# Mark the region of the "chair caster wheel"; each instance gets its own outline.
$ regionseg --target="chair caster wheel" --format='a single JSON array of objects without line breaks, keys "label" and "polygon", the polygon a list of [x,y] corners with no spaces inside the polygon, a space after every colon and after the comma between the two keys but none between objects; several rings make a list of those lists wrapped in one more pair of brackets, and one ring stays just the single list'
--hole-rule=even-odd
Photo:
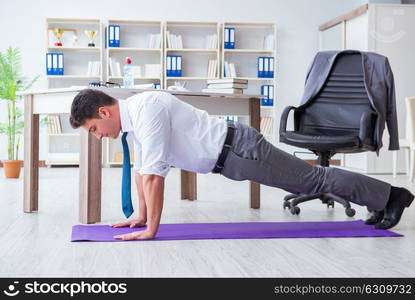
[{"label": "chair caster wheel", "polygon": [[353,217],[354,216],[356,212],[355,209],[351,208],[346,208],[345,213],[346,211],[346,215],[349,217]]},{"label": "chair caster wheel", "polygon": [[292,206],[290,210],[291,214],[296,215],[298,215],[300,212],[300,208],[296,206],[293,207]]},{"label": "chair caster wheel", "polygon": [[333,209],[334,207],[334,201],[333,200],[329,200],[327,203],[327,206],[329,209],[330,205]]},{"label": "chair caster wheel", "polygon": [[286,208],[290,208],[290,202],[288,201],[284,201],[283,206],[284,211]]}]

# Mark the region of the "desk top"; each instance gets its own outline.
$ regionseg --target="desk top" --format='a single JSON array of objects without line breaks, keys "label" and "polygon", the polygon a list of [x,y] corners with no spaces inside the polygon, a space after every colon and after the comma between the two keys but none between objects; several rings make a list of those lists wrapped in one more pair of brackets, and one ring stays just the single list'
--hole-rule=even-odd
[{"label": "desk top", "polygon": [[[200,92],[184,91],[162,90],[136,89],[118,88],[94,87],[93,89],[100,90],[104,92],[110,92],[112,95],[116,94],[120,96],[131,96],[138,93],[152,91],[161,91],[169,93],[173,95],[194,96],[219,97],[247,99],[248,98],[259,98],[263,96],[259,95],[238,94],[220,93],[214,93]],[[72,87],[70,88],[59,88],[53,89],[33,90],[17,92],[16,94],[19,96],[35,95],[44,94],[55,94],[71,92],[78,92],[89,87]]]}]

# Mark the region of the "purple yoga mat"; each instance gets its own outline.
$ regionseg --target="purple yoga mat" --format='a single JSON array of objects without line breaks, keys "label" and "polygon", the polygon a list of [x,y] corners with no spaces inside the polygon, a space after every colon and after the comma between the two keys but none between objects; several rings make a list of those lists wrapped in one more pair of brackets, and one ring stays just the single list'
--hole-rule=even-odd
[{"label": "purple yoga mat", "polygon": [[[211,239],[252,239],[275,238],[312,238],[335,237],[399,237],[403,235],[386,230],[378,230],[370,225],[365,225],[362,220],[355,221],[319,222],[259,222],[237,223],[197,223],[175,224],[160,224],[158,232],[154,241],[169,240],[188,240]],[[140,230],[144,230],[144,228],[113,228],[108,225],[75,225],[72,229],[71,242],[88,241],[107,242],[123,241],[112,238],[113,236]]]}]

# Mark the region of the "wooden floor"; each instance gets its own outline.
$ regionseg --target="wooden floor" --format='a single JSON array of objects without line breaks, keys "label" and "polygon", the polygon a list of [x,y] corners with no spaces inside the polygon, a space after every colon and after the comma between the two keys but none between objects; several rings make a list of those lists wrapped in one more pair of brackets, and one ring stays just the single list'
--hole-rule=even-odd
[{"label": "wooden floor", "polygon": [[[216,240],[107,243],[70,243],[71,226],[78,223],[78,168],[42,168],[40,172],[39,203],[40,212],[31,214],[22,213],[23,180],[6,180],[0,173],[0,277],[415,277],[415,205],[406,211],[395,231],[406,235],[398,238],[336,238],[288,239]],[[318,201],[301,205],[302,210],[300,216],[293,216],[282,208],[284,191],[262,186],[262,205],[260,210],[250,209],[248,203],[248,184],[244,182],[234,182],[213,174],[198,176],[199,200],[193,202],[179,200],[179,171],[173,168],[167,178],[165,204],[162,223],[203,222],[312,221],[348,220],[339,204],[333,209],[328,209]],[[103,169],[103,225],[123,220],[120,204],[120,182],[121,168]],[[386,175],[378,178],[400,186],[405,186],[415,192],[415,185],[409,184],[404,175],[400,175],[396,180]],[[353,205],[358,210],[355,219],[366,218],[366,209]]]}]

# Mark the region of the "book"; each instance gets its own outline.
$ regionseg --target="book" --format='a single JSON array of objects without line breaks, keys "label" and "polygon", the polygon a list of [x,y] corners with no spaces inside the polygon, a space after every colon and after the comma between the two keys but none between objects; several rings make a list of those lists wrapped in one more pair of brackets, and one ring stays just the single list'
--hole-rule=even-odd
[{"label": "book", "polygon": [[208,88],[218,89],[227,88],[239,88],[243,89],[247,88],[247,84],[239,83],[230,83],[232,82],[226,83],[226,82],[224,83],[208,83]]},{"label": "book", "polygon": [[207,77],[212,78],[216,77],[217,65],[217,60],[215,59],[210,59],[208,63],[208,72]]},{"label": "book", "polygon": [[224,63],[224,77],[231,77],[230,74],[229,64],[226,60]]},{"label": "book", "polygon": [[233,88],[225,89],[219,89],[205,88],[207,89],[202,89],[202,92],[215,93],[221,93],[238,94],[243,94],[243,89],[231,89]]},{"label": "book", "polygon": [[60,116],[59,115],[55,115],[56,128],[57,132],[56,133],[60,134],[62,133],[62,129],[60,120]]},{"label": "book", "polygon": [[248,84],[248,80],[239,78],[226,78],[222,79],[216,79],[208,80],[207,82],[208,84],[225,83],[237,83]]},{"label": "book", "polygon": [[235,66],[233,63],[229,63],[229,65],[230,77],[234,78],[236,77],[236,73]]}]

